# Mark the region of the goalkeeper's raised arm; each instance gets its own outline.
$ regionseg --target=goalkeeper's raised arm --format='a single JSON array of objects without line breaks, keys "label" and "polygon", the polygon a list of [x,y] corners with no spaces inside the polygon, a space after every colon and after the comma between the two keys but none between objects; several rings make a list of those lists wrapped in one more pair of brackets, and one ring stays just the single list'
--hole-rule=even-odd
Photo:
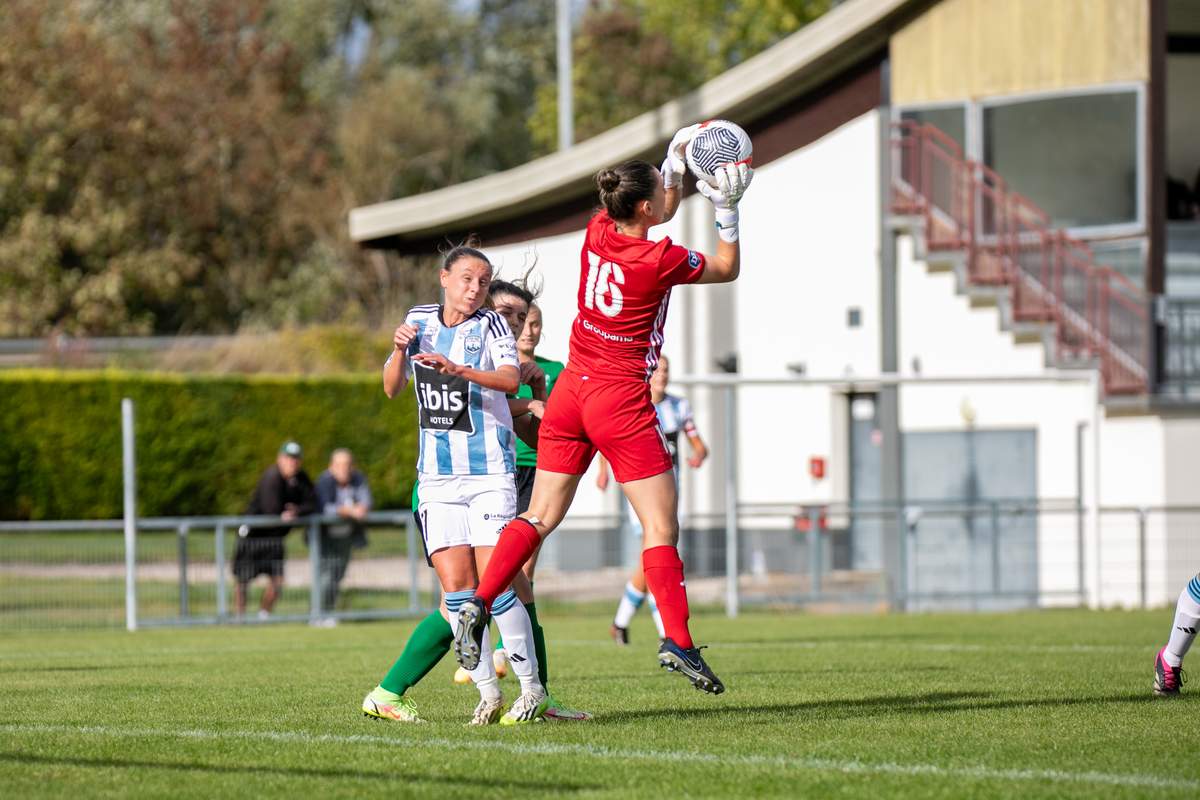
[{"label": "goalkeeper's raised arm", "polygon": [[[706,268],[698,283],[723,283],[735,280],[740,272],[739,223],[738,203],[753,179],[753,171],[747,162],[738,162],[719,167],[716,171],[716,186],[702,180],[697,183],[697,190],[713,203],[719,239],[716,254],[706,256]],[[669,144],[665,158],[660,169],[666,199],[663,218],[664,223],[674,217],[682,198],[682,181],[686,166],[685,154],[687,146],[701,126],[697,124],[680,129]]]},{"label": "goalkeeper's raised arm", "polygon": [[713,204],[718,238],[716,255],[706,256],[706,270],[696,283],[724,283],[734,281],[740,273],[739,217],[738,204],[753,179],[753,170],[747,163],[741,162],[722,166],[716,170],[717,186],[699,180],[696,188]]}]

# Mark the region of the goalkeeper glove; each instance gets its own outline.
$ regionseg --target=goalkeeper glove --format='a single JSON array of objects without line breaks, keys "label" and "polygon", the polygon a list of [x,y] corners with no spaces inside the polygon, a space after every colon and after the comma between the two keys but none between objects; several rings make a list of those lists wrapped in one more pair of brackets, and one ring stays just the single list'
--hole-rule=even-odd
[{"label": "goalkeeper glove", "polygon": [[754,174],[752,169],[747,163],[740,162],[721,166],[715,171],[716,187],[702,180],[697,183],[697,190],[712,202],[715,211],[718,234],[722,240],[732,243],[738,241],[739,235],[738,225],[739,217],[737,205],[751,182]]},{"label": "goalkeeper glove", "polygon": [[701,125],[695,124],[682,128],[676,132],[668,147],[666,156],[661,168],[664,189],[670,189],[679,185],[681,177],[686,168],[686,160],[685,153],[687,145]]}]

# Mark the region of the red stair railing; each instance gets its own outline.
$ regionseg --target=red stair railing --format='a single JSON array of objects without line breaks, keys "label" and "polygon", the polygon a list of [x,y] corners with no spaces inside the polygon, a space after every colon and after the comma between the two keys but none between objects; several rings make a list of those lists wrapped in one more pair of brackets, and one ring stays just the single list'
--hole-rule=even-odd
[{"label": "red stair railing", "polygon": [[906,121],[893,125],[893,187],[891,205],[892,213],[922,218],[928,251],[963,250],[970,285],[1009,287],[1014,321],[1051,324],[1055,333],[1053,357],[1059,361],[1099,360],[1105,392],[1109,394],[1140,394],[1149,392],[1150,338],[1148,296],[1122,275],[1097,263],[1089,246],[1050,226],[1050,217],[1031,201],[1009,188],[1001,177],[982,164],[965,159],[958,144],[934,126]]}]

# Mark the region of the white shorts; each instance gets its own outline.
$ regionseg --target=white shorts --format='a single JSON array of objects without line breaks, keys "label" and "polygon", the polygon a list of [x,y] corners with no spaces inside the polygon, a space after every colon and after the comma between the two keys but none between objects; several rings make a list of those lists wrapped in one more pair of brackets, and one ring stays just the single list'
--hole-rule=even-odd
[{"label": "white shorts", "polygon": [[514,474],[478,475],[443,475],[420,474],[419,501],[418,509],[427,554],[431,555],[439,550],[456,546],[486,547],[495,546],[502,528],[516,516],[516,491]]}]

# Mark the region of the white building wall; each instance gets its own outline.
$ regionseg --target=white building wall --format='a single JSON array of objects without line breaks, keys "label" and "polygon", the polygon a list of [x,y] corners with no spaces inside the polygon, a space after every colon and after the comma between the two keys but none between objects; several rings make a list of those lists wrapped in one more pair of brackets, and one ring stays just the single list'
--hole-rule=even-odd
[{"label": "white building wall", "polygon": [[[1158,604],[1174,603],[1188,581],[1200,571],[1200,510],[1155,515],[1164,527],[1165,548],[1153,555],[1162,561],[1151,560],[1151,576],[1162,573],[1163,581],[1161,587],[1151,581],[1152,602]],[[1164,498],[1169,505],[1200,508],[1200,482],[1197,478],[1197,465],[1200,460],[1200,420],[1195,417],[1176,416],[1164,419],[1164,447],[1166,454],[1164,473],[1166,484]]]},{"label": "white building wall", "polygon": [[[742,203],[743,270],[737,284],[737,338],[741,373],[753,376],[790,376],[788,365],[801,365],[809,376],[875,375],[880,370],[879,259],[879,115],[870,111],[809,145],[757,170],[754,183]],[[830,477],[817,481],[808,475],[808,460],[815,455],[826,459],[827,476],[848,471],[845,444],[832,440],[835,399],[828,388],[745,388],[740,395],[740,492],[744,502],[830,501],[836,482]],[[860,326],[848,326],[850,309],[859,310]]]}]

